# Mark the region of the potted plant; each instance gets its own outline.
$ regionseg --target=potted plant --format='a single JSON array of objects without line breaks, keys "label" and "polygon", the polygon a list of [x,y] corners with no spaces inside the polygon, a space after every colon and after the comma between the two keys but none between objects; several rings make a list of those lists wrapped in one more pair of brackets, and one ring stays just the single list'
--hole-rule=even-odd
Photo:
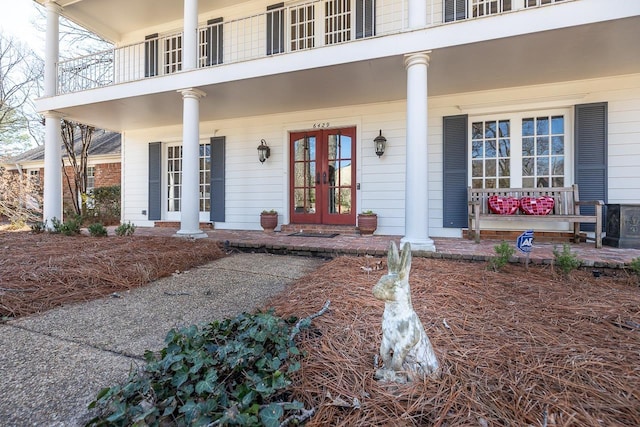
[{"label": "potted plant", "polygon": [[358,214],[358,229],[362,235],[370,235],[374,233],[377,228],[377,214],[370,210],[368,210]]},{"label": "potted plant", "polygon": [[260,224],[262,228],[263,228],[265,232],[273,232],[276,227],[278,223],[278,215],[277,211],[273,210],[265,210],[261,212],[260,220]]}]

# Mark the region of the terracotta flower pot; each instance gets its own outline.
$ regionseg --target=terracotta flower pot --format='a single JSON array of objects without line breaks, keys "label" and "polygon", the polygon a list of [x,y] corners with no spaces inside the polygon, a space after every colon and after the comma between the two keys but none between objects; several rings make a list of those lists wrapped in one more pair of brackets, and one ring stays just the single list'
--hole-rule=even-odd
[{"label": "terracotta flower pot", "polygon": [[278,216],[277,212],[262,212],[260,218],[260,224],[264,231],[269,232],[273,232],[277,226],[278,222]]},{"label": "terracotta flower pot", "polygon": [[358,229],[362,235],[370,235],[374,233],[377,228],[377,214],[358,214]]}]

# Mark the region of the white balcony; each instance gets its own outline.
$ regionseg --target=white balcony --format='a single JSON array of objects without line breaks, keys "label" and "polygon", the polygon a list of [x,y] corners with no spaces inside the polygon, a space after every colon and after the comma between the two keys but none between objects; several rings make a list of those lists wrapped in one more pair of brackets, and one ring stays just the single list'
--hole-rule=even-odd
[{"label": "white balcony", "polygon": [[[211,20],[199,28],[198,68],[213,67],[312,49],[401,33],[409,30],[407,0],[383,0],[356,2],[349,0],[319,0],[270,10],[264,13],[229,21],[218,19]],[[58,91],[59,95],[182,72],[182,33],[177,31],[173,33],[149,36],[144,42],[128,45],[82,57],[60,62],[58,66]],[[521,12],[527,9],[542,7],[566,0],[427,0],[426,28],[465,20],[485,18],[490,15],[498,15]]]}]

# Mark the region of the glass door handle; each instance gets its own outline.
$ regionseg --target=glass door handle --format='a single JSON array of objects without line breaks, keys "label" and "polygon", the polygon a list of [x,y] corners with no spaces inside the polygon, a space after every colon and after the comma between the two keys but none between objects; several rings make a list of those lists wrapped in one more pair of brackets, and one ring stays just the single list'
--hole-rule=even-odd
[{"label": "glass door handle", "polygon": [[325,184],[326,186],[327,182],[327,173],[325,172],[323,172],[323,184]]}]

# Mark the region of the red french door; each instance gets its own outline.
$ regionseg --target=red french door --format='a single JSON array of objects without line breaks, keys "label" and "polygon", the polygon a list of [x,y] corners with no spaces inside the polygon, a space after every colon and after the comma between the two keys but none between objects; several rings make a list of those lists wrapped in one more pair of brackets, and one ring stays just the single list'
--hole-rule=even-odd
[{"label": "red french door", "polygon": [[332,224],[355,225],[355,128],[329,129],[290,133],[290,201],[291,223],[300,224]]}]

